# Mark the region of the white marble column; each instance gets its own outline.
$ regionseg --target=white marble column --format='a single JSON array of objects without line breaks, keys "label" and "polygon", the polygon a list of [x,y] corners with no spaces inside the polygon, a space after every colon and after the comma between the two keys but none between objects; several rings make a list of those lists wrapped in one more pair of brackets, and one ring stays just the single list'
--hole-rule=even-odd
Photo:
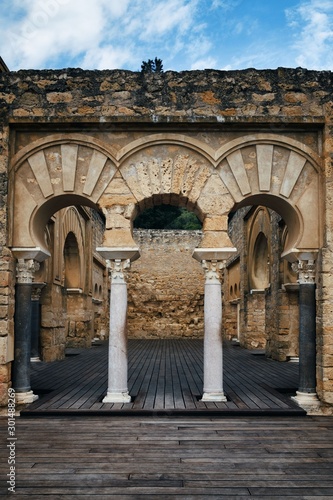
[{"label": "white marble column", "polygon": [[109,335],[108,387],[107,393],[103,400],[104,403],[127,403],[132,401],[128,391],[128,371],[127,348],[127,287],[125,274],[125,270],[129,269],[131,261],[136,260],[140,255],[138,247],[100,247],[96,249],[109,263],[111,274],[110,320]]},{"label": "white marble column", "polygon": [[204,312],[204,383],[202,401],[227,401],[223,389],[223,359],[222,336],[222,296],[220,271],[224,265],[220,262],[203,260],[202,265],[205,272]]},{"label": "white marble column", "polygon": [[126,327],[127,319],[127,286],[124,271],[130,267],[130,260],[114,259],[116,260],[110,261],[111,279],[110,318],[109,346],[108,377],[108,388],[107,393],[103,400],[104,403],[127,403],[132,401],[128,391],[128,372],[127,349],[127,331]]},{"label": "white marble column", "polygon": [[225,266],[226,261],[238,251],[235,247],[223,247],[221,248],[196,248],[193,253],[193,258],[200,262],[205,272],[204,316],[204,384],[202,401],[208,401],[223,402],[228,401],[223,390],[223,359],[222,336],[222,300],[221,271]]}]

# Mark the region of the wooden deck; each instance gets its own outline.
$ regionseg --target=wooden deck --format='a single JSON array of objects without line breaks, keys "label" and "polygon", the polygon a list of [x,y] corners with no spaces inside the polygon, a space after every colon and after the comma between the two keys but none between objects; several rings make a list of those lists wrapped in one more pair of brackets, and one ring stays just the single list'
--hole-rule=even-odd
[{"label": "wooden deck", "polygon": [[[83,499],[155,500],[226,499],[289,499],[333,499],[333,417],[275,417],[206,417],[201,416],[195,417],[96,417],[69,416],[42,418],[16,418],[16,480],[15,499],[70,499],[74,498]],[[0,419],[0,496],[6,496],[8,467],[7,417]]]},{"label": "wooden deck", "polygon": [[21,416],[86,414],[141,415],[206,414],[237,415],[301,415],[305,413],[291,400],[290,395],[295,392],[298,385],[298,365],[294,363],[280,363],[268,359],[259,352],[246,350],[240,347],[229,344],[224,348],[224,386],[228,401],[224,403],[205,403],[200,401],[203,387],[203,342],[199,340],[129,340],[129,390],[133,402],[125,404],[103,404],[102,400],[107,390],[107,344],[84,350],[69,351],[69,356],[64,360],[51,363],[32,363],[32,388],[41,398],[21,411]]}]

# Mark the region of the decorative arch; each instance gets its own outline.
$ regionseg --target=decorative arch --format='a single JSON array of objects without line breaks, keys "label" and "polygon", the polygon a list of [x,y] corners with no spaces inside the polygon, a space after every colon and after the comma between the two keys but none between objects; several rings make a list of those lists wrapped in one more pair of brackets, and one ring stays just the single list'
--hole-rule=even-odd
[{"label": "decorative arch", "polygon": [[[10,171],[11,193],[10,204],[11,208],[9,246],[19,248],[40,248],[47,255],[43,232],[48,216],[64,206],[79,204],[102,208],[107,218],[107,229],[119,230],[114,246],[120,246],[122,236],[127,245],[131,242],[131,222],[136,214],[136,207],[142,210],[156,203],[179,204],[193,211],[201,218],[205,235],[201,246],[221,247],[229,245],[226,235],[228,214],[240,206],[258,204],[272,208],[282,215],[288,226],[289,236],[285,256],[300,251],[314,251],[320,247],[322,239],[320,181],[320,159],[313,150],[293,139],[275,134],[251,134],[230,141],[216,149],[202,141],[184,134],[158,133],[141,137],[120,148],[89,136],[78,134],[55,134],[36,141],[23,149],[13,158]],[[105,246],[110,245],[111,238],[106,238]]]},{"label": "decorative arch", "polygon": [[22,149],[12,160],[10,172],[10,181],[12,185],[10,202],[11,212],[9,240],[9,245],[13,247],[39,247],[43,253],[48,254],[45,244],[43,232],[46,222],[52,214],[66,206],[77,204],[88,205],[96,208],[97,202],[117,170],[114,161],[114,150],[105,146],[98,140],[77,134],[69,134],[65,136],[57,134],[39,140]]},{"label": "decorative arch", "polygon": [[64,286],[67,288],[79,288],[83,290],[85,269],[84,262],[84,250],[85,230],[82,224],[78,211],[75,207],[69,207],[66,211],[63,217],[62,232],[62,240],[64,244],[63,256],[64,260]]},{"label": "decorative arch", "polygon": [[63,279],[65,288],[70,289],[82,289],[81,264],[80,254],[77,241],[74,233],[70,232],[65,239],[63,255],[64,263],[64,274]]},{"label": "decorative arch", "polygon": [[268,211],[265,207],[258,207],[252,215],[250,225],[248,229],[248,275],[250,289],[263,290],[269,286],[270,280],[269,264],[270,256],[270,243],[269,245],[271,231],[270,226],[270,217]]},{"label": "decorative arch", "polygon": [[216,169],[234,201],[234,209],[247,205],[264,205],[278,212],[284,219],[288,226],[289,235],[283,255],[289,255],[300,250],[314,251],[320,248],[322,239],[321,208],[322,198],[320,194],[321,182],[320,159],[314,151],[297,141],[286,137],[269,134],[257,134],[236,139],[219,149],[220,158]]}]

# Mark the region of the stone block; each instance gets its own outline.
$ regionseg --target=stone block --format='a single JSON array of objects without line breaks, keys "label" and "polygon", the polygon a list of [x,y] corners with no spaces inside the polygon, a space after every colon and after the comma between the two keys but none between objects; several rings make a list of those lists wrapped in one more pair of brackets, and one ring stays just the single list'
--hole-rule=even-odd
[{"label": "stone block", "polygon": [[11,379],[11,365],[9,361],[7,364],[0,364],[0,384],[5,383],[9,383]]},{"label": "stone block", "polygon": [[203,230],[206,231],[227,231],[228,227],[228,217],[226,216],[219,216],[215,215],[217,216],[208,216],[204,219],[203,226]]},{"label": "stone block", "polygon": [[0,365],[4,365],[14,360],[14,336],[12,335],[6,335],[8,336],[4,336],[0,337]]}]

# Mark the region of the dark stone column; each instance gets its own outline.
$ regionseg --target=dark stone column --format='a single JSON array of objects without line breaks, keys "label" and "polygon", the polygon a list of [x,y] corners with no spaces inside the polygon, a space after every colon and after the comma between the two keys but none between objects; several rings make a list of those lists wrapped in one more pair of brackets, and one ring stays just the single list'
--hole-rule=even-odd
[{"label": "dark stone column", "polygon": [[31,403],[39,397],[34,395],[31,389],[30,380],[30,364],[31,342],[31,308],[32,284],[33,274],[36,268],[34,260],[30,259],[29,260],[19,259],[17,263],[17,279],[15,295],[15,304],[14,327],[15,340],[14,347],[14,360],[12,370],[12,379],[13,387],[16,392],[16,400],[18,404],[23,403]]},{"label": "dark stone column", "polygon": [[318,400],[316,392],[316,299],[315,292],[316,288],[315,279],[315,260],[299,260],[295,268],[298,273],[299,291],[299,388],[295,400],[303,407],[318,405]]},{"label": "dark stone column", "polygon": [[316,287],[314,283],[300,283],[299,290],[299,317],[300,321],[299,332],[299,358],[300,362],[299,369],[299,391],[303,393],[316,393],[316,312],[315,291]]},{"label": "dark stone column", "polygon": [[36,362],[40,361],[40,347],[39,343],[40,325],[40,298],[42,289],[45,285],[45,283],[34,282],[32,285],[31,321],[31,361]]}]

